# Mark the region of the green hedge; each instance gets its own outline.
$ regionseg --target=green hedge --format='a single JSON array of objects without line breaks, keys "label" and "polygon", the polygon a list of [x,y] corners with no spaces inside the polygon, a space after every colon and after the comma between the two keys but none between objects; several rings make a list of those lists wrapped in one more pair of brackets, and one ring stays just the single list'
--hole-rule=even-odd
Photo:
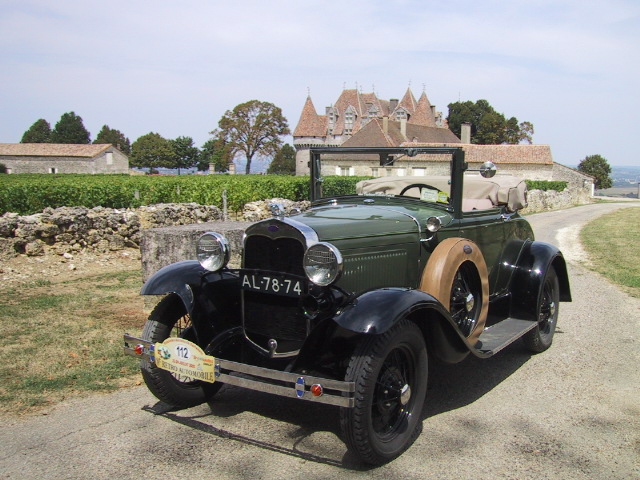
[{"label": "green hedge", "polygon": [[528,190],[532,190],[536,189],[544,191],[553,190],[560,192],[564,191],[567,188],[568,182],[564,181],[555,181],[533,180],[525,180]]},{"label": "green hedge", "polygon": [[[246,203],[276,197],[300,201],[309,199],[309,177],[266,175],[194,175],[170,176],[90,175],[13,174],[0,176],[0,214],[7,212],[16,212],[23,215],[39,212],[48,207],[74,206],[120,208],[130,208],[159,203],[195,203],[222,207],[222,193],[226,190],[229,211],[241,211]],[[355,184],[363,177],[326,177],[323,187],[325,195],[341,195],[355,192]]]}]

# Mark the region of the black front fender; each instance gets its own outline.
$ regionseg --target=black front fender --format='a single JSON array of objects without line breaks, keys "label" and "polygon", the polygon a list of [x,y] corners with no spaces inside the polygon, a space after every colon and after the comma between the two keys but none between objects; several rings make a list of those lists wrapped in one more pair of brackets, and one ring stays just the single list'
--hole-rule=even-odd
[{"label": "black front fender", "polygon": [[424,292],[417,290],[402,288],[385,288],[367,292],[358,297],[340,312],[334,319],[337,324],[346,329],[357,333],[376,334],[384,333],[398,321],[421,309],[428,308],[437,310],[444,316],[448,316],[447,312],[435,298]]},{"label": "black front fender", "polygon": [[196,260],[186,260],[163,267],[148,279],[141,289],[141,295],[162,295],[172,293],[178,295],[184,304],[189,314],[192,314],[195,302],[193,289],[202,287],[219,281],[237,279],[236,275],[230,272],[224,271],[214,273],[206,270]]}]

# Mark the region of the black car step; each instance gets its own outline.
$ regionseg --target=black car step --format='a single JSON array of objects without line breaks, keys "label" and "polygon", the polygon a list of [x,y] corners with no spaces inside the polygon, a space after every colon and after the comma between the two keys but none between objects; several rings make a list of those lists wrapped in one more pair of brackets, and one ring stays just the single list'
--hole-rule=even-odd
[{"label": "black car step", "polygon": [[511,318],[506,319],[486,329],[480,336],[476,348],[477,354],[482,357],[486,357],[491,356],[498,352],[531,330],[538,324],[534,321]]}]

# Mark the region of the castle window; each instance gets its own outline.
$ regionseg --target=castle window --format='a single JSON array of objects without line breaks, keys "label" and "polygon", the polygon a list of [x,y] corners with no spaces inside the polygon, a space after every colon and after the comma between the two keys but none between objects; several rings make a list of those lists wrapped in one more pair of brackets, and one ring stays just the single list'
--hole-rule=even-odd
[{"label": "castle window", "polygon": [[350,134],[352,133],[356,117],[355,110],[352,106],[350,106],[346,109],[345,114],[345,126],[344,133],[346,134]]},{"label": "castle window", "polygon": [[399,108],[395,113],[396,121],[406,120],[408,119],[408,115],[407,111],[403,108]]}]

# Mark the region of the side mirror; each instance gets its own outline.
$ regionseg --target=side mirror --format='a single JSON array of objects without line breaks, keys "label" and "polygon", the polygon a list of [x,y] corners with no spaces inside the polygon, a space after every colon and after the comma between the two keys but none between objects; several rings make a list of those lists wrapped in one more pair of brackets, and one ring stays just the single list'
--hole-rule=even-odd
[{"label": "side mirror", "polygon": [[491,178],[496,175],[497,169],[497,168],[494,163],[488,161],[484,163],[483,163],[479,170],[481,176],[485,178]]}]

